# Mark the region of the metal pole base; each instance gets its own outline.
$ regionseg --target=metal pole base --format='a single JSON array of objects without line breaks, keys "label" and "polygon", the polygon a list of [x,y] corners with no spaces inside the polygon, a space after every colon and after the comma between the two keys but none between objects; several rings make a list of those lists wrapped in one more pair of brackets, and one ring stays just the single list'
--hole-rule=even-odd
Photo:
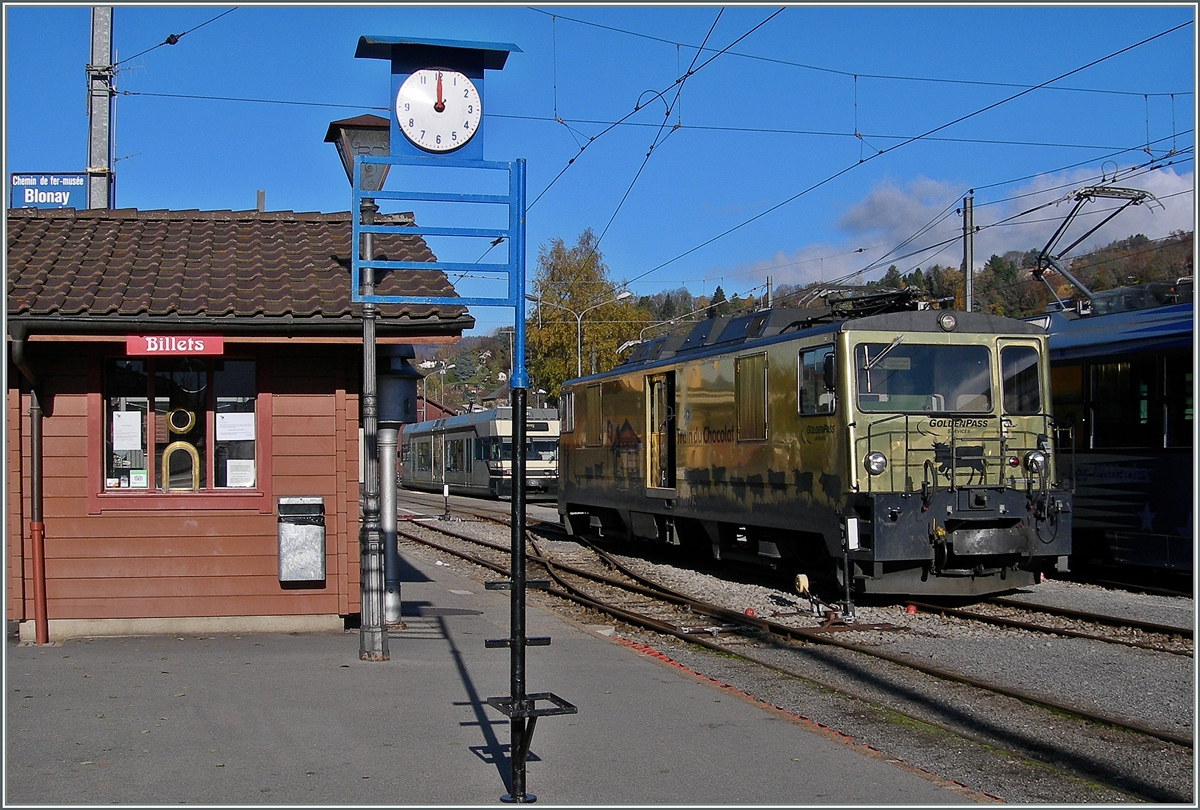
[{"label": "metal pole base", "polygon": [[381,628],[360,628],[360,660],[375,662],[381,662],[391,660],[386,651],[385,631]]},{"label": "metal pole base", "polygon": [[537,799],[535,795],[527,793],[518,796],[514,796],[511,794],[503,794],[501,797],[501,801],[507,803],[534,803]]},{"label": "metal pole base", "polygon": [[384,619],[385,625],[394,625],[401,624],[401,616],[402,606],[401,595],[398,588],[392,587],[386,587],[383,595]]}]

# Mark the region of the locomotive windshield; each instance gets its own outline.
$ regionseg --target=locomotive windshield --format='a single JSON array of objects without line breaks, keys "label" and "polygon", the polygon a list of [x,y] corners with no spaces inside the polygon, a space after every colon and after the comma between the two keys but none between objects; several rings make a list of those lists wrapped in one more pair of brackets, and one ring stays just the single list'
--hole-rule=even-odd
[{"label": "locomotive windshield", "polygon": [[857,406],[863,412],[925,411],[970,413],[991,413],[992,407],[990,352],[986,346],[934,345],[910,343],[898,338],[890,343],[859,344],[855,349],[857,376]]}]

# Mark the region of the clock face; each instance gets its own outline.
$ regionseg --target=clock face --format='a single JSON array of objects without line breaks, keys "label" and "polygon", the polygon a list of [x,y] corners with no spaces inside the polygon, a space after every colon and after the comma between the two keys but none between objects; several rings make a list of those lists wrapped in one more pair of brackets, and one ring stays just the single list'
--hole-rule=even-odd
[{"label": "clock face", "polygon": [[424,150],[440,153],[452,151],[465,145],[475,134],[479,126],[482,114],[480,97],[476,87],[468,77],[458,71],[431,68],[416,71],[403,82],[397,94],[395,107],[399,128],[413,144]]}]

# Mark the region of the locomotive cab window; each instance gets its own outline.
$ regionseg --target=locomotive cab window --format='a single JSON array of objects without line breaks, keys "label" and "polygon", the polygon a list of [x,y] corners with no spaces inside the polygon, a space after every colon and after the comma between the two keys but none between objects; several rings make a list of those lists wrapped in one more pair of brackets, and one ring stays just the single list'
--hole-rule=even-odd
[{"label": "locomotive cab window", "polygon": [[865,412],[920,412],[991,413],[992,407],[990,352],[987,347],[975,345],[935,345],[907,343],[902,334],[888,343],[868,343],[856,345],[855,358],[858,409]]},{"label": "locomotive cab window", "polygon": [[798,379],[797,405],[799,414],[824,414],[833,413],[836,408],[834,364],[834,351],[832,346],[825,346],[800,352],[798,360]]},{"label": "locomotive cab window", "polygon": [[1002,391],[1004,410],[1007,414],[1022,415],[1038,414],[1041,410],[1040,393],[1039,354],[1036,348],[1029,346],[1006,346],[1001,351]]}]

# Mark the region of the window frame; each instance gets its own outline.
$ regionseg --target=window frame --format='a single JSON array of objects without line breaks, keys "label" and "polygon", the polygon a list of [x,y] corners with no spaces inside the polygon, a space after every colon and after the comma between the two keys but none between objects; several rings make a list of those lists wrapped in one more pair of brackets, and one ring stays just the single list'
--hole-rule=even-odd
[{"label": "window frame", "polygon": [[563,391],[560,396],[560,433],[573,433],[575,425],[575,391]]},{"label": "window frame", "polygon": [[[1000,402],[1002,411],[1005,415],[1020,416],[1035,416],[1045,412],[1046,406],[1046,395],[1042,380],[1042,367],[1045,361],[1041,351],[1034,344],[1018,343],[1003,343],[999,346]],[[1019,380],[1016,374],[1010,374],[1010,362],[1013,353],[1019,351],[1033,354],[1034,363],[1022,370],[1023,377]],[[1026,382],[1031,379],[1035,386],[1036,401],[1031,409],[1027,406],[1023,409],[1019,407],[1023,392],[1012,385]]]},{"label": "window frame", "polygon": [[[87,492],[87,514],[94,515],[107,511],[219,510],[255,510],[261,514],[274,514],[273,487],[273,447],[271,426],[273,419],[273,400],[269,388],[269,361],[263,353],[252,350],[241,350],[230,356],[213,359],[252,360],[255,364],[256,406],[256,486],[252,488],[209,488],[196,491],[160,491],[152,486],[144,490],[129,488],[107,489],[105,485],[105,465],[107,418],[104,366],[109,359],[128,359],[115,350],[96,349],[90,356],[88,364],[88,392],[86,396],[87,447],[86,470]],[[205,465],[212,465],[214,456],[211,449],[206,455]],[[208,415],[215,421],[215,410]]]},{"label": "window frame", "polygon": [[[835,414],[837,402],[836,391],[836,366],[835,364],[834,387],[828,387],[829,381],[825,380],[824,366],[826,357],[832,355],[836,358],[836,346],[832,343],[799,349],[797,356],[797,396],[796,405],[798,416],[811,416],[828,417]],[[805,355],[814,356],[819,360],[819,364],[813,367],[818,369],[816,376],[823,392],[829,393],[833,398],[832,407],[827,410],[814,409],[809,411],[804,408],[805,372]],[[820,405],[821,394],[817,394],[818,400],[816,404]]]}]

